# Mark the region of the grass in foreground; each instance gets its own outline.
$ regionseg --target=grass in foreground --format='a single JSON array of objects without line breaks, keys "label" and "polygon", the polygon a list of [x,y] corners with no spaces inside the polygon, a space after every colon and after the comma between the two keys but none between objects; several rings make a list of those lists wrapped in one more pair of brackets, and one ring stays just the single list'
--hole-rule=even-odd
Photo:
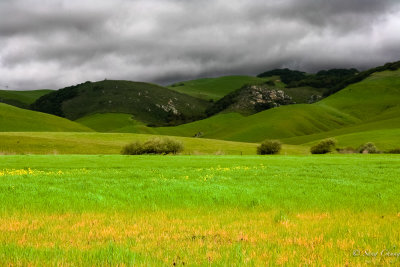
[{"label": "grass in foreground", "polygon": [[[305,264],[314,265],[399,264],[399,258],[392,255],[380,255],[381,251],[398,252],[400,219],[399,198],[400,156],[362,155],[336,156],[269,156],[227,157],[205,156],[196,157],[126,156],[9,156],[0,158],[0,262],[5,264],[30,265],[170,265],[294,265]],[[380,253],[377,257],[357,255],[365,251]]]}]

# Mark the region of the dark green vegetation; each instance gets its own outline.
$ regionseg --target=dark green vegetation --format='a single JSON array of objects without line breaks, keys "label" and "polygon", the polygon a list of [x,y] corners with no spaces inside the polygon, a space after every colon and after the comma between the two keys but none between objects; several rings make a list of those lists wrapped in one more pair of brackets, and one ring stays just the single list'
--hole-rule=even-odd
[{"label": "dark green vegetation", "polygon": [[400,61],[389,63],[388,63],[383,66],[381,66],[374,68],[358,73],[352,77],[343,80],[334,86],[330,86],[329,90],[325,93],[326,96],[330,95],[339,91],[351,84],[359,82],[367,78],[371,75],[376,72],[381,72],[389,70],[390,71],[398,70],[400,67]]},{"label": "dark green vegetation", "polygon": [[375,154],[380,152],[377,147],[376,147],[374,143],[370,142],[367,143],[362,145],[357,149],[358,153],[362,153]]},{"label": "dark green vegetation", "polygon": [[15,106],[22,108],[29,108],[30,105],[37,99],[42,96],[51,92],[53,91],[51,90],[41,90],[23,91],[1,90],[0,91],[0,102]]},{"label": "dark green vegetation", "polygon": [[276,76],[280,76],[281,80],[285,83],[287,88],[308,87],[322,89],[324,96],[328,96],[341,90],[350,85],[361,81],[367,78],[372,74],[376,72],[381,72],[389,70],[393,71],[400,68],[400,61],[389,63],[384,65],[361,72],[355,69],[338,69],[322,70],[314,74],[306,74],[308,73],[287,69],[276,69],[259,74],[257,77],[266,78]]},{"label": "dark green vegetation", "polygon": [[93,83],[89,82],[69,87],[53,92],[42,97],[32,104],[32,109],[64,117],[75,120],[85,116],[97,113],[122,113],[131,114],[137,120],[152,125],[160,125],[177,124],[198,119],[203,117],[204,111],[209,105],[209,102],[176,92],[160,86],[147,83],[142,83],[126,81],[117,81],[107,80]]},{"label": "dark green vegetation", "polygon": [[122,149],[121,154],[126,155],[133,155],[154,154],[158,154],[165,155],[172,154],[176,155],[184,150],[184,146],[182,142],[177,140],[166,137],[156,137],[143,142],[137,141],[124,146]]},{"label": "dark green vegetation", "polygon": [[[278,75],[287,86],[288,88],[305,87],[309,86],[315,88],[332,90],[330,89],[335,88],[344,81],[349,80],[353,78],[359,74],[358,70],[354,69],[338,69],[322,70],[314,74],[308,74],[303,72],[290,70],[291,69],[278,69],[270,71],[258,75],[258,77],[270,77]],[[349,84],[353,82],[349,82]]]},{"label": "dark green vegetation", "polygon": [[317,144],[311,147],[310,152],[313,154],[324,154],[328,153],[333,152],[337,143],[336,139],[332,138],[328,138],[321,141]]},{"label": "dark green vegetation", "polygon": [[287,69],[277,69],[264,72],[258,75],[256,77],[265,78],[277,76],[280,77],[281,81],[287,85],[293,82],[299,81],[306,78],[306,73],[300,71],[292,70],[285,68]]},{"label": "dark green vegetation", "polygon": [[280,141],[278,140],[264,140],[257,148],[257,154],[260,155],[270,155],[277,154],[281,151],[282,145]]},{"label": "dark green vegetation", "polygon": [[[347,85],[354,83],[353,79],[359,74],[358,70],[354,69],[338,69],[322,70],[314,74],[309,74],[302,72],[293,70],[287,69],[277,69],[265,72],[258,75],[258,76],[263,78],[272,77],[278,75],[285,84],[287,88],[308,87],[318,88],[320,92],[323,92],[328,95],[334,91],[337,91],[344,88]],[[363,79],[358,79],[357,81],[361,81]],[[348,81],[345,86],[345,81]],[[367,76],[364,76],[364,80]],[[336,89],[340,87],[340,89]]]}]

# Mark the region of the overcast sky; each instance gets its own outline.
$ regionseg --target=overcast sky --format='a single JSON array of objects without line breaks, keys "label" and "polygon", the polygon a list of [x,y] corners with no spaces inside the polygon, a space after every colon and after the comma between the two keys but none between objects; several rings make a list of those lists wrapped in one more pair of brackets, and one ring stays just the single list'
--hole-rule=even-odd
[{"label": "overcast sky", "polygon": [[119,79],[165,83],[201,77],[236,74],[247,74],[254,75],[272,68],[286,67],[308,71],[338,67],[354,67],[362,69],[388,62],[400,60],[400,1],[396,0],[136,0],[0,0],[0,88],[7,85],[11,89],[28,89],[47,88],[56,89],[90,80]]}]

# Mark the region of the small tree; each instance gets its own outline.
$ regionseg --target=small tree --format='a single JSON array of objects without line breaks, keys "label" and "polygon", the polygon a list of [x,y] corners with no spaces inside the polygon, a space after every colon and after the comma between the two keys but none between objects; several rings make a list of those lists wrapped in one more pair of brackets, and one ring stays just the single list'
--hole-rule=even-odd
[{"label": "small tree", "polygon": [[311,146],[310,152],[313,154],[324,154],[329,153],[333,151],[337,143],[336,139],[332,138],[328,138],[321,141],[316,145],[312,147]]},{"label": "small tree", "polygon": [[364,144],[359,147],[357,151],[360,153],[371,154],[373,154],[380,153],[378,149],[375,145],[375,144],[371,142],[367,142],[369,143]]},{"label": "small tree", "polygon": [[280,141],[276,140],[264,140],[257,148],[257,154],[260,155],[268,155],[277,154],[280,152],[282,145]]}]

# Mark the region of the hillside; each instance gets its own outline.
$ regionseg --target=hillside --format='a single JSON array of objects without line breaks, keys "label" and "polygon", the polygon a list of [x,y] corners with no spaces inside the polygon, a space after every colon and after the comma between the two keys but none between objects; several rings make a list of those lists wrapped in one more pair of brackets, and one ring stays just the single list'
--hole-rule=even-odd
[{"label": "hillside", "polygon": [[75,120],[88,115],[99,113],[122,113],[134,115],[135,119],[144,123],[154,125],[172,125],[195,120],[204,117],[204,111],[210,105],[207,101],[199,99],[153,84],[136,82],[107,80],[98,82],[88,82],[58,90],[42,97],[32,104],[32,109],[60,116]]},{"label": "hillside", "polygon": [[45,131],[72,132],[77,132],[92,131],[92,130],[84,126],[72,121],[52,115],[23,109],[6,104],[0,103],[0,132],[4,132]]},{"label": "hillside", "polygon": [[341,91],[313,104],[300,104],[277,107],[247,117],[237,113],[221,113],[209,118],[173,127],[147,127],[126,114],[100,114],[83,118],[79,122],[99,131],[110,132],[127,132],[146,133],[181,136],[219,139],[248,142],[258,142],[266,138],[281,139],[284,143],[298,145],[304,144],[309,145],[321,139],[336,136],[340,146],[357,146],[364,142],[373,141],[383,148],[393,145],[400,146],[400,141],[396,141],[395,135],[400,127],[400,70],[379,72],[375,73],[365,80],[351,85]]},{"label": "hillside", "polygon": [[284,106],[267,110],[247,117],[239,117],[233,113],[230,116],[238,118],[227,123],[222,123],[220,127],[211,128],[207,125],[218,120],[222,122],[227,114],[220,114],[204,120],[174,127],[157,128],[157,132],[167,132],[171,134],[174,132],[181,132],[181,129],[191,130],[184,133],[188,136],[192,136],[197,132],[202,132],[206,138],[211,138],[252,142],[258,142],[267,138],[278,139],[311,134],[350,125],[359,122],[357,118],[352,117],[333,108],[314,105],[302,104],[294,105]]},{"label": "hillside", "polygon": [[[307,103],[317,94],[322,95],[321,88],[303,87],[285,88],[277,76],[271,76],[260,85],[244,86],[229,93],[213,103],[152,84],[123,81],[114,81],[88,82],[49,93],[41,97],[32,104],[33,108],[75,119],[79,124],[41,113],[34,112],[29,114],[22,112],[31,112],[2,104],[2,131],[86,131],[90,129],[101,132],[114,133],[134,133],[206,138],[245,142],[259,142],[265,139],[279,139],[288,144],[309,146],[324,138],[337,137],[340,146],[359,146],[362,142],[373,141],[386,149],[393,145],[400,146],[397,136],[400,125],[400,70],[395,70],[397,62],[373,69],[382,71],[376,72],[367,71],[359,73],[363,77],[351,78],[354,82],[338,92],[312,104],[284,105],[292,102]],[[263,96],[279,95],[280,90],[286,103],[269,103]],[[210,108],[221,107],[212,117],[205,118],[205,114]],[[262,109],[269,108],[260,112],[256,105],[248,106],[252,103],[273,104]],[[29,98],[24,98],[25,103],[29,103]],[[49,117],[38,118],[38,114]],[[252,99],[259,94],[262,98]],[[298,75],[308,75],[294,72]],[[168,125],[181,124],[177,126]]]},{"label": "hillside", "polygon": [[98,113],[83,117],[75,121],[77,122],[99,132],[121,132],[119,133],[128,132],[153,133],[154,133],[153,128],[147,126],[143,123],[134,119],[132,115],[128,114],[118,113]]},{"label": "hillside", "polygon": [[249,115],[268,109],[284,105],[294,104],[295,103],[290,96],[286,94],[283,90],[277,89],[271,86],[263,85],[247,85],[233,92],[232,92],[220,99],[213,105],[206,110],[206,115],[211,116],[223,112],[225,113],[230,112],[235,112],[247,115]]},{"label": "hillside", "polygon": [[395,71],[387,71],[375,73],[361,82],[350,85],[344,89],[318,103],[320,105],[326,105],[334,107],[363,120],[368,121],[374,120],[374,117],[381,116],[385,113],[390,113],[393,109],[397,112],[389,116],[395,117],[396,115],[400,115],[397,110],[400,105],[400,70]]},{"label": "hillside", "polygon": [[[225,77],[210,78],[206,78],[188,81],[178,82],[167,87],[178,92],[190,95],[199,98],[207,100],[211,100],[215,101],[236,90],[248,84],[262,84],[268,81],[273,80],[278,77],[261,78],[249,76],[223,76]],[[283,84],[278,82],[277,86],[281,87],[285,86]]]},{"label": "hillside", "polygon": [[[400,117],[400,70],[388,71],[374,73],[368,78],[358,83],[350,85],[341,91],[319,102],[312,104],[304,104],[284,106],[268,110],[246,117],[236,115],[220,114],[204,120],[169,128],[156,128],[159,133],[167,133],[171,135],[175,132],[181,135],[192,136],[201,131],[204,137],[230,140],[258,142],[266,138],[273,138],[289,140],[285,138],[297,137],[302,136],[307,139],[303,143],[313,141],[306,138],[308,135],[319,134],[314,140],[324,137],[335,136],[328,132],[352,126],[356,127],[352,133],[357,131],[357,127],[373,130],[376,125],[366,123],[382,121],[379,129],[388,129],[396,125],[390,119],[395,120]],[[223,123],[227,117],[234,118],[227,123]],[[303,142],[291,142],[296,145]],[[343,134],[338,131],[338,135]]]},{"label": "hillside", "polygon": [[0,102],[3,103],[23,108],[29,108],[29,106],[39,98],[44,95],[49,93],[53,91],[51,90],[41,90],[23,91],[1,90],[0,91]]}]

